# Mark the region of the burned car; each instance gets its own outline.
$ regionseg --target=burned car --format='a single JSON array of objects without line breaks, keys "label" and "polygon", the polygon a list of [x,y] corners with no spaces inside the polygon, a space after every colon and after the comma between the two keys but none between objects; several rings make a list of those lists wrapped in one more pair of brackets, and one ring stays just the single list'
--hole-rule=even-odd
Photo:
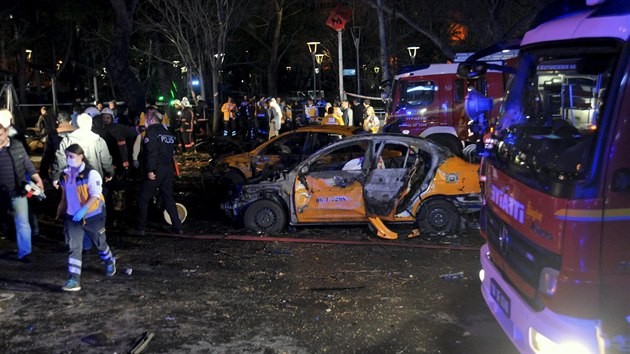
[{"label": "burned car", "polygon": [[327,146],[315,153],[292,169],[267,180],[244,185],[237,197],[221,205],[230,217],[242,219],[246,227],[253,230],[269,232],[278,232],[288,225],[371,223],[382,238],[394,239],[399,236],[387,227],[384,223],[416,223],[421,231],[428,234],[449,234],[460,230],[460,215],[478,211],[481,206],[478,166],[467,162],[456,156],[449,150],[428,139],[402,135],[378,134],[349,137]]},{"label": "burned car", "polygon": [[238,185],[252,178],[262,179],[277,170],[290,169],[319,149],[333,142],[338,141],[347,136],[364,133],[360,127],[346,126],[329,126],[307,126],[286,132],[260,145],[251,151],[230,156],[212,162],[211,170],[212,176],[226,184]]}]

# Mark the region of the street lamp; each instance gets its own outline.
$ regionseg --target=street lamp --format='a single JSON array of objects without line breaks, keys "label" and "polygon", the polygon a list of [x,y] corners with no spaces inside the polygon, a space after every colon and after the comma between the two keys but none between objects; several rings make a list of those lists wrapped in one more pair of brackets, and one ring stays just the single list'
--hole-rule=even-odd
[{"label": "street lamp", "polygon": [[[315,55],[317,66],[316,70],[317,74],[319,74],[321,70],[320,69],[322,62],[323,62],[324,54],[317,54]],[[317,96],[317,90],[315,90],[314,95],[316,98]],[[320,91],[322,86],[321,82],[321,78],[320,81]]]},{"label": "street lamp", "polygon": [[313,98],[315,101],[316,85],[316,68],[317,70],[316,61],[316,57],[317,47],[320,43],[321,42],[310,41],[312,42],[307,42],[307,45],[312,58],[313,66],[313,83],[314,87],[313,94]]},{"label": "street lamp", "polygon": [[225,53],[216,53],[218,54],[214,54],[215,59],[216,59],[218,64],[222,65],[224,61],[225,57]]},{"label": "street lamp", "polygon": [[415,63],[415,59],[417,54],[417,50],[420,48],[417,46],[409,46],[411,47],[407,47],[407,49],[409,53],[410,59],[411,57],[412,65],[416,64]]}]

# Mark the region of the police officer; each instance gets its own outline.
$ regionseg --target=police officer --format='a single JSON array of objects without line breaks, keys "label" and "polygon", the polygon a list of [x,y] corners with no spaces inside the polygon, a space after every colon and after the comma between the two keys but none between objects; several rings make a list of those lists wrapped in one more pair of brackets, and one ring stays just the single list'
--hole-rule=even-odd
[{"label": "police officer", "polygon": [[159,188],[163,206],[168,213],[172,222],[172,232],[182,234],[181,225],[173,195],[174,165],[173,157],[177,142],[175,137],[162,123],[163,115],[155,110],[152,115],[147,117],[148,127],[146,131],[143,144],[144,160],[144,169],[146,176],[142,184],[139,197],[137,226],[136,230],[132,230],[131,233],[137,235],[144,235],[144,232],[147,220],[148,206],[156,191]]}]

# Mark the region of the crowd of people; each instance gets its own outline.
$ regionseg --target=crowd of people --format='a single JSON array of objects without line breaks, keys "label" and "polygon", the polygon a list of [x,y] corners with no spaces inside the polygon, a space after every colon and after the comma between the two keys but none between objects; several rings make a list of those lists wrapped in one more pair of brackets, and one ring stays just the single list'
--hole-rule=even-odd
[{"label": "crowd of people", "polygon": [[[39,169],[31,162],[25,137],[16,129],[12,113],[8,110],[0,110],[0,233],[4,234],[14,228],[18,247],[15,259],[27,263],[33,262],[31,239],[39,235],[39,226],[28,199],[33,189],[55,195],[59,200],[56,217],[63,225],[65,241],[68,248],[68,279],[62,287],[63,291],[77,291],[81,289],[82,254],[95,247],[104,263],[106,277],[116,274],[116,260],[106,240],[106,227],[123,220],[127,197],[125,192],[135,180],[140,182],[134,228],[126,228],[130,234],[144,235],[151,202],[159,191],[161,204],[171,219],[171,233],[183,233],[173,194],[173,184],[177,169],[176,154],[194,148],[196,136],[207,135],[208,106],[199,99],[196,111],[186,97],[171,104],[166,111],[159,108],[154,101],[148,102],[144,111],[133,119],[113,101],[106,107],[101,103],[85,107],[74,107],[72,112],[60,112],[55,116],[42,106],[36,127],[45,142]],[[230,96],[222,106],[224,135],[245,141],[264,138],[273,138],[283,131],[306,125],[325,124],[357,126],[375,134],[381,125],[368,100],[338,101],[332,103],[310,99],[303,103],[295,103],[278,98],[253,97],[243,96],[238,103]]]},{"label": "crowd of people", "polygon": [[93,248],[97,250],[105,265],[105,276],[113,276],[116,272],[116,260],[106,241],[106,225],[121,219],[125,208],[125,193],[132,179],[130,175],[135,173],[140,181],[135,228],[129,232],[142,236],[146,224],[149,204],[159,190],[162,205],[170,216],[172,233],[183,233],[173,194],[173,184],[176,167],[174,159],[175,151],[191,147],[193,115],[186,112],[191,106],[180,102],[169,124],[166,120],[167,116],[152,103],[148,104],[144,112],[133,122],[123,114],[118,114],[114,102],[108,107],[96,105],[81,109],[74,109],[72,114],[62,111],[53,117],[44,106],[36,126],[46,139],[39,170],[35,168],[29,156],[25,137],[16,129],[12,113],[8,110],[0,110],[0,218],[0,232],[5,234],[14,226],[18,248],[15,259],[27,263],[33,262],[31,240],[39,235],[39,226],[28,200],[34,188],[41,195],[50,192],[60,199],[55,217],[62,222],[68,251],[68,279],[62,287],[63,291],[77,291],[81,289],[82,253]]},{"label": "crowd of people", "polygon": [[348,100],[336,100],[327,103],[323,98],[315,99],[309,98],[304,102],[295,102],[279,98],[255,97],[243,96],[238,103],[231,96],[222,104],[221,109],[223,116],[223,136],[229,136],[238,137],[245,141],[254,139],[258,136],[263,136],[270,139],[281,132],[301,126],[323,124],[354,126],[361,127],[368,132],[375,133],[380,130],[381,123],[368,99],[362,101],[358,99]]}]

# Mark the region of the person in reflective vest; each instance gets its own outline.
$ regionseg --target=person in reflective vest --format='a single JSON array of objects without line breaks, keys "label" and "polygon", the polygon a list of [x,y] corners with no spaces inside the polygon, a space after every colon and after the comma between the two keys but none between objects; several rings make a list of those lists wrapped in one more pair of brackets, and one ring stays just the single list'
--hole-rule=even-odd
[{"label": "person in reflective vest", "polygon": [[322,125],[344,125],[344,122],[342,117],[335,113],[335,108],[331,106],[330,108],[329,106],[327,113],[322,120]]},{"label": "person in reflective vest", "polygon": [[60,181],[60,185],[63,191],[62,198],[57,211],[57,217],[64,215],[64,232],[65,240],[69,250],[68,259],[69,280],[61,287],[65,291],[77,291],[81,289],[80,281],[82,264],[83,241],[85,236],[89,237],[105,264],[105,276],[112,276],[116,273],[115,259],[109,246],[106,241],[106,231],[105,200],[103,194],[103,180],[99,173],[90,166],[85,159],[85,153],[79,144],[71,144],[65,150],[66,162],[67,166],[63,171]]}]

